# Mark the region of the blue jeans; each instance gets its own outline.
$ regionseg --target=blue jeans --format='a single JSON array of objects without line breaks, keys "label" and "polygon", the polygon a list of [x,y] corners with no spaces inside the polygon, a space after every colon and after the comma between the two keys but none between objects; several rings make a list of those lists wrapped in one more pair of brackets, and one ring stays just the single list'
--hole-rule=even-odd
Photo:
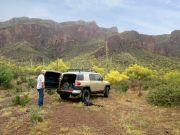
[{"label": "blue jeans", "polygon": [[38,103],[39,107],[43,106],[43,102],[44,94],[44,89],[42,88],[40,89],[38,89],[39,98],[38,99]]}]

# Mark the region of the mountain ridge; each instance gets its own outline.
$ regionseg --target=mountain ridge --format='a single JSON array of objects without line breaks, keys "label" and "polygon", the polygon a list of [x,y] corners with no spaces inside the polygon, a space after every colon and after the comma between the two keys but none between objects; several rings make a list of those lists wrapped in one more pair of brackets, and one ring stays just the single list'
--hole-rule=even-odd
[{"label": "mountain ridge", "polygon": [[[170,33],[172,34],[156,35],[158,36],[141,34],[135,31],[130,31],[118,32],[117,27],[108,28],[104,28],[97,25],[95,21],[88,22],[82,21],[71,21],[59,23],[51,20],[46,20],[34,18],[21,17],[23,18],[14,18],[4,22],[0,22],[0,51],[9,44],[15,44],[21,42],[26,42],[31,45],[32,49],[36,51],[43,52],[47,57],[55,59],[58,58],[63,58],[67,55],[75,54],[71,57],[78,55],[82,52],[88,51],[88,49],[92,46],[95,50],[99,48],[98,46],[104,46],[106,39],[108,46],[110,56],[114,53],[126,52],[132,49],[143,49],[155,53],[169,57],[180,57],[180,30],[175,30]],[[95,54],[97,57],[105,55],[105,48],[101,47]],[[75,52],[71,49],[74,48]]]}]

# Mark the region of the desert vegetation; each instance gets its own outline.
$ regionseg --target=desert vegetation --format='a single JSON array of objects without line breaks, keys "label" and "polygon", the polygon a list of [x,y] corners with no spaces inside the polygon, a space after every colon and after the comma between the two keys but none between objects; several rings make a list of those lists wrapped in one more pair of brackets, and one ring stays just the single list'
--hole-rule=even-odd
[{"label": "desert vegetation", "polygon": [[[73,67],[74,63],[70,61],[59,59],[42,64],[24,65],[19,65],[14,62],[7,62],[7,60],[1,59],[0,72],[0,86],[1,90],[0,103],[1,103],[0,110],[1,128],[0,133],[5,134],[11,134],[16,131],[19,134],[49,134],[53,133],[60,134],[80,134],[84,135],[113,133],[114,134],[130,134],[134,135],[151,134],[162,134],[169,133],[177,135],[180,133],[178,126],[179,124],[177,120],[179,112],[180,98],[180,89],[179,84],[180,72],[178,68],[172,70],[170,66],[168,71],[167,67],[159,69],[150,65],[146,65],[139,63],[132,63],[126,66],[127,65],[118,66],[110,60],[106,63],[106,61],[98,59],[92,56],[88,66],[80,67],[78,68],[88,68],[102,74],[105,80],[111,81],[112,86],[110,98],[106,99],[100,97],[92,97],[92,102],[102,105],[103,107],[92,106],[87,107],[77,99],[72,99],[68,102],[60,99],[54,91],[53,94],[45,93],[45,106],[41,109],[37,108],[36,77],[42,69],[47,70],[52,70],[64,72],[68,69]],[[93,123],[88,120],[80,120],[79,112],[84,118],[94,116],[97,118]],[[76,65],[84,61],[80,58]],[[79,120],[79,127],[72,124],[77,123]],[[162,114],[172,119],[170,120],[166,117],[161,117]],[[7,118],[8,123],[6,126],[5,122]],[[154,115],[154,119],[150,119],[152,115]],[[159,128],[151,130],[156,126]],[[74,118],[74,114],[79,117]],[[153,125],[156,121],[158,124]],[[122,56],[121,59],[125,59]],[[106,64],[108,64],[108,69]]]}]

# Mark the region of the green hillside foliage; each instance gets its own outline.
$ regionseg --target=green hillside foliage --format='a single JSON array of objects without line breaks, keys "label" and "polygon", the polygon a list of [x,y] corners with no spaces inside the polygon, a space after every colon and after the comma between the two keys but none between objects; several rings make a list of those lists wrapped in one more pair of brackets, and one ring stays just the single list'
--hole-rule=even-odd
[{"label": "green hillside foliage", "polygon": [[9,58],[17,61],[18,62],[26,63],[26,62],[30,63],[36,61],[41,61],[42,63],[43,59],[49,59],[40,51],[38,51],[34,49],[33,48],[30,43],[23,41],[25,42],[18,42],[14,44],[10,44],[3,46],[5,47],[0,48],[0,51],[1,55],[6,56],[6,58]]},{"label": "green hillside foliage", "polygon": [[[133,51],[129,52],[124,52],[117,54],[109,55],[108,57],[102,56],[96,56],[96,54],[102,47],[93,49],[87,53],[86,51],[83,55],[79,55],[70,59],[63,60],[63,59],[52,60],[49,62],[34,64],[30,62],[24,62],[27,64],[19,64],[18,62],[0,56],[1,68],[1,76],[5,75],[5,77],[1,77],[1,81],[0,86],[6,87],[12,85],[15,90],[19,92],[25,89],[34,88],[35,80],[39,72],[44,69],[46,70],[65,71],[70,68],[86,69],[90,69],[100,73],[104,76],[105,80],[111,81],[112,87],[119,91],[124,92],[132,88],[134,82],[141,87],[142,90],[148,90],[148,94],[147,98],[148,102],[156,105],[167,106],[172,106],[179,105],[179,96],[180,90],[179,85],[180,71],[179,66],[180,62],[178,58],[173,59],[158,55],[154,55],[146,51],[140,50]],[[139,80],[142,82],[138,84],[135,80]],[[29,53],[30,52],[34,53],[34,51],[30,49]]]}]

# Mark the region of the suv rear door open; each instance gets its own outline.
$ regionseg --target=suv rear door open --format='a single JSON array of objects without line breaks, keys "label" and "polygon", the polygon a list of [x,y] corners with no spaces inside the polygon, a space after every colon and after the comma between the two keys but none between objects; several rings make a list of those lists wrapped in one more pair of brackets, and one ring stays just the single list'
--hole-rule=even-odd
[{"label": "suv rear door open", "polygon": [[54,71],[46,71],[45,74],[45,88],[55,88],[55,89],[59,88],[60,80],[60,78],[62,73]]}]

